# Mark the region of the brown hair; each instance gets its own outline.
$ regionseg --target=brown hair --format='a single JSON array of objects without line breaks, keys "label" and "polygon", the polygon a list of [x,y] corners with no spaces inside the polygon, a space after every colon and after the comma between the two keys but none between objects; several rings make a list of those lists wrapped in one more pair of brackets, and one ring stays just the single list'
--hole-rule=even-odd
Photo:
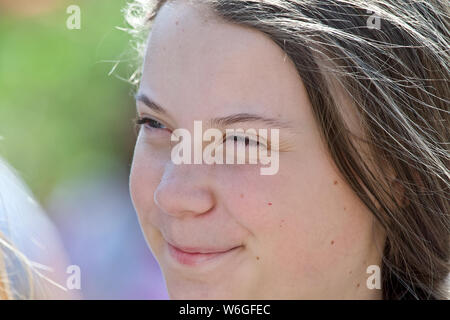
[{"label": "brown hair", "polygon": [[[450,236],[449,196],[450,184],[449,161],[449,105],[450,101],[449,40],[449,4],[448,0],[409,1],[381,0],[364,1],[356,0],[337,1],[275,0],[202,0],[218,17],[226,21],[258,30],[269,36],[291,59],[305,84],[316,118],[334,161],[350,186],[370,210],[385,232],[386,238],[382,262],[382,287],[384,299],[444,299],[448,297],[448,287],[445,282],[449,274]],[[147,27],[165,1],[150,1],[141,0],[131,3],[126,12],[133,31],[140,26],[138,17],[144,17]],[[341,103],[336,97],[336,85],[343,91],[349,99],[364,133],[358,136],[345,121]],[[379,19],[380,28],[371,28],[370,19]]]}]

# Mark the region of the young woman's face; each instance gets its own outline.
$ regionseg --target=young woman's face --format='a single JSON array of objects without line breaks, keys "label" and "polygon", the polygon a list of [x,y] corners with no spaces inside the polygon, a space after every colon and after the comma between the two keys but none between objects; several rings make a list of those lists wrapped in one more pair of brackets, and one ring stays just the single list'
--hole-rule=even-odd
[{"label": "young woman's face", "polygon": [[[291,61],[275,43],[258,31],[223,22],[211,17],[207,10],[181,2],[165,4],[157,16],[148,44],[137,106],[139,117],[157,120],[141,126],[136,145],[130,180],[131,195],[147,240],[164,273],[170,296],[175,299],[308,298],[371,298],[380,296],[380,291],[366,288],[367,266],[380,264],[381,249],[374,244],[373,217],[342,178],[333,164],[314,118],[306,90]],[[194,120],[202,120],[205,125],[212,119],[246,113],[276,120],[284,126],[271,126],[255,117],[251,122],[230,123],[227,128],[280,128],[279,171],[273,175],[260,175],[260,165],[230,164],[226,165],[190,164],[175,165],[171,159],[171,132],[176,128],[185,128],[193,134]],[[161,108],[150,107],[147,101],[152,101]]]}]

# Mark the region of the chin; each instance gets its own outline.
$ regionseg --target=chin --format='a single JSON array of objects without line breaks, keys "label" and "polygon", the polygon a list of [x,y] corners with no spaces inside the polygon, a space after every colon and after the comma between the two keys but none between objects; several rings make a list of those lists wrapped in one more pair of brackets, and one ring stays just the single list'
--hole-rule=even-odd
[{"label": "chin", "polygon": [[223,300],[238,299],[239,294],[235,292],[232,292],[223,288],[221,288],[220,284],[210,285],[212,284],[198,283],[199,284],[182,282],[175,285],[168,285],[168,291],[170,299],[175,300]]}]

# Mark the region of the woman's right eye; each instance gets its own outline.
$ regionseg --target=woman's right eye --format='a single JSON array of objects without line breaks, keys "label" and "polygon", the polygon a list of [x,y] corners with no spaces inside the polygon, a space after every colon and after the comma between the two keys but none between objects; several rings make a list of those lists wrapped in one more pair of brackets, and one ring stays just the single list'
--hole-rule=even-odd
[{"label": "woman's right eye", "polygon": [[148,128],[151,129],[167,129],[167,127],[160,122],[154,119],[147,117],[140,117],[136,119],[136,125],[143,125]]}]

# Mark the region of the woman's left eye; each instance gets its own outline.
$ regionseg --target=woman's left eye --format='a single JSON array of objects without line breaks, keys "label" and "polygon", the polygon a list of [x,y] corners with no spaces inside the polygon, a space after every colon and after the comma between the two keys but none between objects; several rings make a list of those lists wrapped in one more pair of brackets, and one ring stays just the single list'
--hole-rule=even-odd
[{"label": "woman's left eye", "polygon": [[137,118],[136,120],[136,124],[139,125],[145,125],[151,129],[167,129],[167,127],[158,121],[154,119],[146,117],[141,117],[143,118]]},{"label": "woman's left eye", "polygon": [[247,136],[233,135],[226,137],[225,141],[226,140],[231,140],[235,142],[236,143],[242,143],[246,146],[249,146],[254,147],[259,146],[259,141],[256,139],[252,139]]}]

